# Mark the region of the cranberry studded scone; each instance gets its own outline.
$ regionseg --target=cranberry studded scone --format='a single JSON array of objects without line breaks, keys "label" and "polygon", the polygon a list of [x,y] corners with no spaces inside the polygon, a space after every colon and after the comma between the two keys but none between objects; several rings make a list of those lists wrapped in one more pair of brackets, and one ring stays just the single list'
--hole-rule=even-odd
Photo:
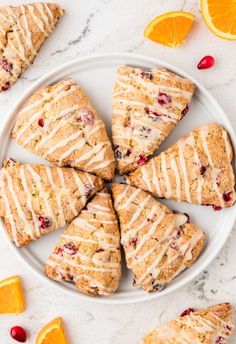
[{"label": "cranberry studded scone", "polygon": [[78,172],[71,168],[65,168],[51,167],[44,165],[40,165],[22,164],[11,159],[5,161],[3,167],[0,171],[0,216],[4,218],[5,223],[5,227],[10,239],[19,247],[26,245],[31,241],[36,239],[63,226],[77,216],[80,211],[85,205],[87,201],[97,191],[103,187],[102,179],[84,172]]},{"label": "cranberry studded scone", "polygon": [[0,45],[1,49],[0,54],[0,92],[9,89],[11,85],[15,83],[21,74],[33,61],[45,39],[46,39],[53,30],[60,16],[64,15],[64,11],[56,4],[50,3],[33,3],[14,7],[10,6],[4,7],[0,7]]},{"label": "cranberry studded scone", "polygon": [[121,242],[124,248],[126,259],[127,267],[133,271],[134,275],[134,285],[140,285],[146,292],[160,291],[164,288],[166,284],[172,280],[184,270],[192,265],[199,255],[205,243],[205,234],[196,226],[189,222],[189,216],[185,214],[175,214],[168,208],[160,203],[154,198],[146,192],[131,186],[123,184],[113,184],[112,188],[114,201],[114,206],[119,218],[121,233]]},{"label": "cranberry studded scone", "polygon": [[59,166],[68,166],[77,168],[84,171],[93,173],[102,178],[108,180],[112,179],[115,170],[114,155],[110,141],[107,135],[105,125],[91,105],[89,100],[78,84],[71,79],[64,79],[52,86],[48,86],[36,92],[28,101],[20,112],[13,130],[12,136],[18,144],[30,151],[50,161]]},{"label": "cranberry studded scone", "polygon": [[120,236],[117,218],[113,207],[110,194],[105,189],[96,194],[86,207],[73,221],[64,232],[53,252],[47,261],[45,270],[47,275],[53,280],[64,281],[73,281],[80,292],[93,296],[104,295],[110,295],[114,293],[118,287],[121,274]]},{"label": "cranberry studded scone", "polygon": [[195,90],[195,87],[192,82],[162,68],[155,68],[148,70],[126,66],[122,66],[118,68],[117,75],[114,87],[113,105],[112,135],[115,148],[117,163],[117,167],[120,174],[128,173],[146,162],[148,157],[160,146],[177,124],[186,114],[189,108],[189,103]]},{"label": "cranberry studded scone", "polygon": [[166,324],[159,327],[148,334],[138,343],[141,344],[194,344],[226,344],[234,329],[232,322],[233,314],[232,306],[228,303],[220,304],[201,310],[195,310],[190,308],[183,312],[180,317]]},{"label": "cranberry studded scone", "polygon": [[185,136],[167,150],[156,157],[150,159],[147,164],[137,169],[128,176],[127,182],[160,197],[202,205],[212,205],[214,210],[220,210],[223,208],[232,206],[235,202],[236,198],[235,189],[235,178],[231,164],[233,156],[231,144],[226,130],[218,124],[209,124],[196,129]]}]

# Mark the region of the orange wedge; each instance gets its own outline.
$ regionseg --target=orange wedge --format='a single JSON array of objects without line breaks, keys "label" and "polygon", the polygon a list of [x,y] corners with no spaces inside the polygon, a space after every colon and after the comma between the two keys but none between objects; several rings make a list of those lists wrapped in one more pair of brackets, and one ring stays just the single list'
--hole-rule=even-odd
[{"label": "orange wedge", "polygon": [[217,36],[224,39],[229,40],[236,40],[236,0],[201,0],[201,9],[203,18],[207,26],[211,31],[213,33]]},{"label": "orange wedge", "polygon": [[145,29],[144,34],[145,37],[150,39],[161,44],[172,47],[179,47],[184,41],[192,26],[195,17],[191,13],[175,11],[177,12],[171,12],[163,14],[157,17],[150,22]]},{"label": "orange wedge", "polygon": [[19,276],[14,276],[7,279],[0,281],[0,314],[11,313],[17,314],[23,312],[24,308],[24,301],[21,283]]},{"label": "orange wedge", "polygon": [[42,328],[38,335],[36,339],[36,344],[66,344],[68,343],[65,336],[63,329],[62,319],[63,318],[59,317],[50,322]]}]

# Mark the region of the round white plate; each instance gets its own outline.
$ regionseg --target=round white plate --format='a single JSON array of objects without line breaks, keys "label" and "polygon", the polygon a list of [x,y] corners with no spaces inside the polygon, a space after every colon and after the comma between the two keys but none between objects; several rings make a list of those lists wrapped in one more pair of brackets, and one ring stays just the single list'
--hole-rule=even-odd
[{"label": "round white plate", "polygon": [[[197,85],[197,91],[190,105],[190,111],[178,125],[162,146],[161,150],[165,149],[189,131],[201,125],[212,122],[217,122],[221,124],[228,130],[234,147],[236,147],[236,140],[234,132],[224,112],[207,90],[189,75],[163,61],[149,57],[125,53],[118,53],[114,54],[106,54],[80,58],[64,65],[54,70],[40,79],[30,87],[26,93],[22,96],[9,114],[8,119],[0,133],[0,146],[2,147],[0,155],[1,163],[5,157],[13,157],[22,162],[35,163],[39,162],[48,164],[46,161],[32,154],[15,144],[9,137],[18,111],[27,98],[38,89],[46,85],[54,83],[67,76],[71,77],[80,84],[89,96],[94,106],[106,124],[109,135],[110,134],[112,111],[112,92],[116,69],[119,65],[126,64],[142,67],[152,67],[161,66],[190,79]],[[61,283],[52,281],[44,275],[44,264],[58,240],[62,230],[52,233],[22,249],[18,249],[11,244],[17,254],[40,276],[47,282],[67,293],[73,294],[78,298],[98,302],[120,304],[149,300],[168,294],[189,282],[207,267],[223,246],[230,233],[236,216],[235,207],[216,212],[210,207],[195,206],[188,204],[161,200],[172,209],[188,213],[192,221],[205,231],[208,241],[203,253],[192,267],[184,272],[173,281],[161,292],[146,293],[141,289],[132,286],[132,275],[123,264],[122,278],[119,289],[115,295],[108,297],[92,298],[79,293],[71,283]]]}]

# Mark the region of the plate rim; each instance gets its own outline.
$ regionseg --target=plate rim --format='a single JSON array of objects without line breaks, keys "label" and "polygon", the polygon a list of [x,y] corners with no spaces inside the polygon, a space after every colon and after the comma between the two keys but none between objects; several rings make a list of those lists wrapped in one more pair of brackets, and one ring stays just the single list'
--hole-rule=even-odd
[{"label": "plate rim", "polygon": [[[14,119],[15,120],[17,111],[29,97],[49,79],[53,77],[57,74],[67,70],[75,65],[103,59],[124,59],[142,60],[146,63],[155,64],[166,68],[192,81],[203,94],[210,100],[220,118],[222,118],[224,125],[229,133],[233,147],[236,147],[236,135],[230,121],[225,112],[218,102],[204,86],[189,74],[182,69],[160,59],[141,54],[126,52],[111,52],[109,53],[102,53],[86,55],[62,64],[46,73],[41,77],[30,85],[26,90],[16,101],[10,109],[0,130],[0,139],[4,134],[4,132],[8,132]],[[224,237],[219,242],[214,251],[212,251],[204,261],[188,275],[183,278],[160,293],[154,293],[150,294],[143,292],[141,296],[139,295],[130,299],[124,299],[108,297],[91,297],[83,294],[75,290],[68,288],[63,284],[59,282],[51,280],[38,269],[36,264],[31,259],[30,263],[22,252],[22,249],[17,248],[14,244],[9,241],[7,234],[4,228],[3,220],[1,218],[1,225],[4,236],[8,243],[20,258],[32,271],[49,285],[76,297],[82,301],[96,302],[102,304],[128,304],[153,300],[174,292],[175,291],[188,284],[203,271],[204,271],[220,252],[229,237],[236,219],[236,212],[234,211],[231,217],[224,232]],[[5,152],[7,145],[7,139],[1,151]]]}]

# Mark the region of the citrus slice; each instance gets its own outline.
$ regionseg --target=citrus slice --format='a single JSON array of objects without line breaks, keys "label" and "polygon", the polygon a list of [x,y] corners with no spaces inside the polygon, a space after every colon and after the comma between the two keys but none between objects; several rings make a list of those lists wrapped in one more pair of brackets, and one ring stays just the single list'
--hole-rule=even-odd
[{"label": "citrus slice", "polygon": [[201,0],[201,9],[203,18],[207,26],[211,31],[213,33],[217,36],[224,39],[229,40],[236,40],[236,0]]},{"label": "citrus slice", "polygon": [[14,276],[7,279],[0,281],[0,314],[11,313],[17,314],[23,312],[24,308],[24,299],[21,285],[21,281],[19,277],[20,276]]},{"label": "citrus slice", "polygon": [[63,318],[59,317],[53,320],[43,327],[39,333],[36,339],[36,344],[66,344],[68,343],[65,336],[63,329],[62,319]]},{"label": "citrus slice", "polygon": [[190,13],[177,11],[175,12],[169,12],[161,15],[157,17],[150,22],[145,29],[144,34],[145,37],[150,39],[161,44],[166,45],[172,47],[179,47],[184,41],[192,26],[194,20],[194,16]]}]

